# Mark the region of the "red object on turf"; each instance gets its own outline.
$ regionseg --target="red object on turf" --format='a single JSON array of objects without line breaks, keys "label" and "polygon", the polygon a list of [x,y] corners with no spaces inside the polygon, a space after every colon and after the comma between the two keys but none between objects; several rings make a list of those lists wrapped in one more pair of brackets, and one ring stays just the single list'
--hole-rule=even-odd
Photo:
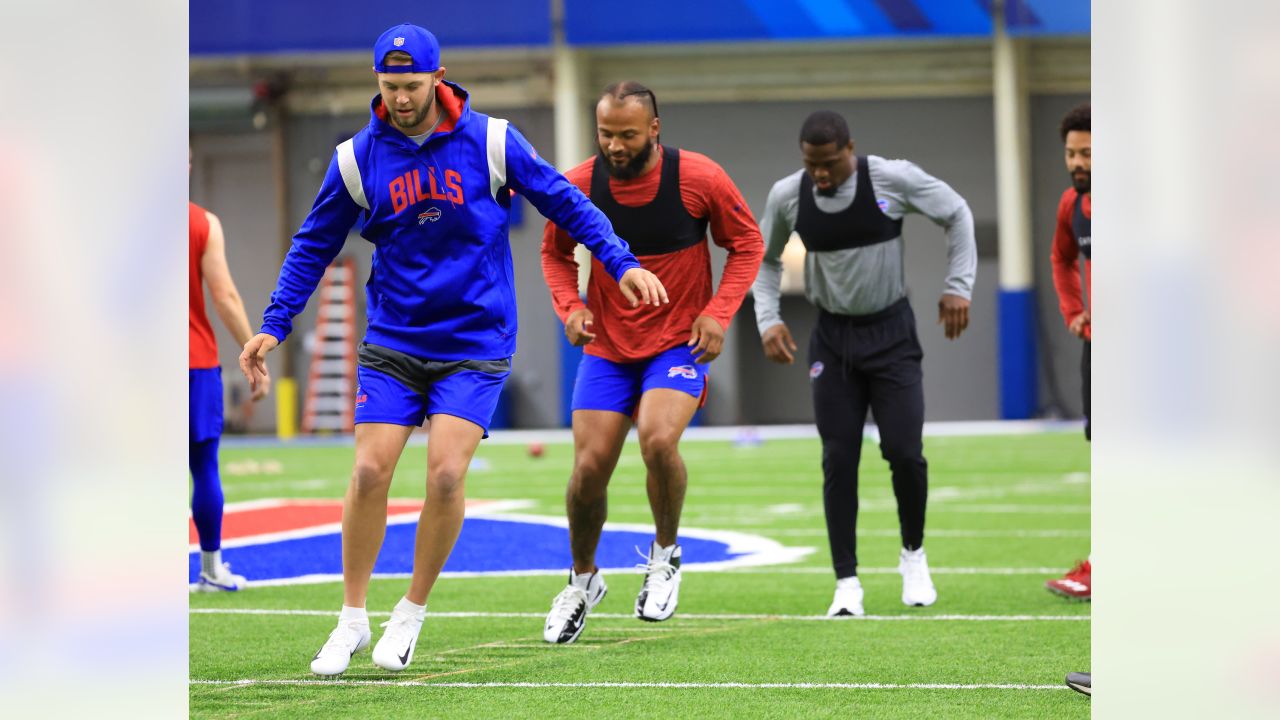
[{"label": "red object on turf", "polygon": [[542,443],[535,442],[529,444],[528,449],[529,455],[536,458],[541,457],[544,453],[544,447]]},{"label": "red object on turf", "polygon": [[1049,591],[1069,599],[1091,601],[1091,563],[1088,559],[1079,563],[1062,578],[1047,581],[1045,585]]}]

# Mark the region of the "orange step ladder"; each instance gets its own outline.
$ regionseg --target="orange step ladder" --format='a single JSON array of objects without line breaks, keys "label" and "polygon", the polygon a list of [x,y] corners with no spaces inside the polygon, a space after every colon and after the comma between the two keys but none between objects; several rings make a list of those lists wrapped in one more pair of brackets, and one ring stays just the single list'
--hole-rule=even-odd
[{"label": "orange step ladder", "polygon": [[331,432],[348,433],[353,431],[353,398],[356,384],[355,263],[351,258],[338,258],[326,269],[317,293],[318,302],[314,344],[308,377],[301,428],[304,433]]}]

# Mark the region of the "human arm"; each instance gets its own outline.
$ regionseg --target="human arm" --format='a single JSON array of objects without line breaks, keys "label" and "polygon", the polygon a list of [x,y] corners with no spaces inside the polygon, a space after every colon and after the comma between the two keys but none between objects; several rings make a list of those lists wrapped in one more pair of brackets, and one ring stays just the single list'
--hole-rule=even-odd
[{"label": "human arm", "polygon": [[791,364],[797,347],[781,317],[780,306],[782,270],[781,255],[794,229],[796,204],[799,190],[799,175],[779,180],[770,191],[760,225],[764,248],[758,274],[752,287],[757,324],[766,357],[773,362]]},{"label": "human arm", "polygon": [[1079,266],[1079,247],[1071,227],[1071,215],[1075,199],[1074,191],[1068,189],[1060,200],[1050,258],[1054,285],[1064,322],[1073,335],[1084,339],[1089,332],[1090,319],[1084,307]]},{"label": "human arm", "polygon": [[241,369],[254,389],[266,374],[265,355],[288,336],[292,329],[292,319],[303,310],[326,270],[343,246],[348,232],[359,216],[361,209],[351,197],[342,179],[335,153],[311,211],[294,237],[281,269],[275,289],[271,295],[260,332],[246,343],[240,358]]},{"label": "human arm", "polygon": [[552,297],[553,309],[564,325],[566,337],[572,346],[583,346],[597,337],[589,331],[593,321],[593,314],[587,309],[578,292],[578,266],[573,253],[577,243],[549,220],[545,225],[541,253],[544,276]]},{"label": "human arm", "polygon": [[[710,362],[720,355],[725,333],[759,271],[764,252],[764,244],[758,227],[745,200],[736,186],[721,167],[694,154],[691,159],[699,160],[705,180],[696,185],[707,213],[712,239],[717,245],[726,249],[728,254],[717,291],[692,325],[690,343],[699,362]],[[689,171],[694,169],[694,164],[690,163]]]},{"label": "human arm", "polygon": [[968,326],[970,305],[977,266],[977,251],[972,212],[964,198],[944,182],[928,174],[913,163],[903,160],[885,160],[883,167],[885,179],[896,186],[905,201],[906,209],[923,215],[944,229],[947,244],[948,272],[938,304],[939,310],[938,323],[944,326],[945,336],[951,340],[958,338]]},{"label": "human arm", "polygon": [[[216,313],[233,336],[237,344],[242,346],[250,340],[252,332],[242,299],[230,274],[225,251],[225,238],[220,221],[216,215],[206,211],[209,227],[205,249],[200,261],[202,276],[207,284]],[[259,400],[269,392],[270,378],[264,367],[260,381],[252,386],[252,400]]]},{"label": "human arm", "polygon": [[660,305],[668,301],[666,291],[656,276],[641,267],[625,242],[615,234],[607,218],[581,191],[541,158],[515,128],[507,126],[506,179],[508,185],[530,201],[541,214],[561,228],[571,237],[585,246],[602,264],[611,277],[615,279],[624,295],[634,306],[640,303]]}]

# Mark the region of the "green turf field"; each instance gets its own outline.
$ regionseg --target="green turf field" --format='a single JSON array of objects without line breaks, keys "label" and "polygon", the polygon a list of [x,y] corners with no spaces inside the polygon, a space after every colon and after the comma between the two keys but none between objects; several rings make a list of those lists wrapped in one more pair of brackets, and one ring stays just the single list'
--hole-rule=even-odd
[{"label": "green turf field", "polygon": [[[802,561],[785,566],[684,574],[677,616],[655,625],[630,618],[640,575],[608,573],[609,592],[575,645],[553,646],[541,642],[542,618],[565,579],[551,576],[441,579],[432,595],[427,622],[411,667],[398,675],[379,670],[364,650],[341,679],[320,682],[309,673],[309,661],[332,628],[342,592],[339,583],[246,589],[236,594],[190,596],[190,716],[273,718],[481,718],[562,716],[660,718],[1089,717],[1089,701],[1061,684],[1067,671],[1089,669],[1089,605],[1063,601],[1044,591],[1042,582],[1089,553],[1089,448],[1078,433],[925,439],[931,486],[926,546],[940,600],[930,608],[905,608],[899,600],[895,506],[886,465],[871,442],[863,450],[859,549],[867,619],[824,620],[833,587],[822,515],[818,440],[773,440],[748,449],[721,442],[685,442],[682,447],[690,478],[682,525],[760,534],[792,547],[814,547]],[[273,497],[341,497],[352,462],[352,447],[282,447],[223,449],[223,480],[227,502]],[[483,444],[467,484],[468,497],[532,501],[521,513],[561,517],[572,452],[568,445],[549,445],[543,458],[530,458],[522,446]],[[630,444],[610,487],[610,521],[650,523],[639,450]],[[396,471],[392,497],[422,498],[426,448],[410,446]],[[407,580],[373,580],[368,604],[375,643],[388,612],[407,586]]]}]

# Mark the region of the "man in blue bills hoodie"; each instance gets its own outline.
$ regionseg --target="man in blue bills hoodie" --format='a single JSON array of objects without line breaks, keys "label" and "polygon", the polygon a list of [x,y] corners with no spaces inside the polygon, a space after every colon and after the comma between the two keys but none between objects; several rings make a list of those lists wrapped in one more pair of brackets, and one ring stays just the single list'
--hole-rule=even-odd
[{"label": "man in blue bills hoodie", "polygon": [[505,121],[473,111],[466,90],[445,80],[437,38],[421,27],[403,23],[384,32],[374,45],[374,70],[381,93],[373,99],[369,125],[336,149],[313,208],[294,237],[259,333],[246,344],[239,363],[253,386],[266,379],[265,355],[284,340],[354,225],[375,247],[367,290],[368,329],[358,351],[358,386],[355,399],[355,466],[343,505],[342,536],[344,602],[336,628],[312,660],[311,672],[327,677],[345,672],[352,656],[371,642],[365,603],[371,574],[385,534],[388,491],[395,466],[414,428],[431,418],[425,505],[417,529],[413,575],[408,591],[396,606],[371,656],[375,665],[396,672],[410,664],[425,615],[427,598],[458,537],[464,517],[464,478],[473,454],[486,432],[515,351],[517,312],[508,230],[511,192],[517,192],[594,253],[633,305],[666,303],[667,294],[655,275],[643,269],[607,220],[576,187],[538,156],[523,136]]}]

